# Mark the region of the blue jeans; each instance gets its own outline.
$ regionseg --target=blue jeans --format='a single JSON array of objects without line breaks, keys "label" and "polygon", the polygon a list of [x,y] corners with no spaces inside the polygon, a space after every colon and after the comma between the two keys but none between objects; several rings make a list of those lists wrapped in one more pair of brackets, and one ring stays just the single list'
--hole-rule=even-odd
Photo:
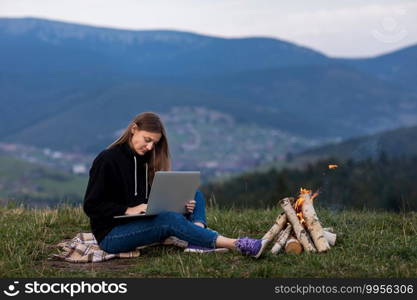
[{"label": "blue jeans", "polygon": [[195,195],[196,205],[193,213],[185,215],[173,212],[162,212],[156,216],[143,218],[124,224],[114,227],[104,238],[99,245],[101,249],[109,253],[115,253],[131,251],[137,247],[163,241],[165,239],[170,236],[175,236],[182,240],[186,241],[192,244],[205,247],[214,248],[218,234],[217,232],[193,224],[193,222],[200,222],[206,225],[205,204],[205,200],[203,195],[198,189]]}]

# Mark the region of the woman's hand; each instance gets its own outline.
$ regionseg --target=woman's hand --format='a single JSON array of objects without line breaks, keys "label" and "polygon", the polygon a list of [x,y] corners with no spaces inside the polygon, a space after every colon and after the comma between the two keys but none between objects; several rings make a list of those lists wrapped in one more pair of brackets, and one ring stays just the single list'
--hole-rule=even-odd
[{"label": "woman's hand", "polygon": [[185,206],[186,207],[187,213],[193,213],[195,206],[196,201],[195,200],[191,200],[187,202]]},{"label": "woman's hand", "polygon": [[130,215],[143,213],[146,212],[147,206],[147,204],[141,204],[133,207],[129,207],[125,212],[126,215]]}]

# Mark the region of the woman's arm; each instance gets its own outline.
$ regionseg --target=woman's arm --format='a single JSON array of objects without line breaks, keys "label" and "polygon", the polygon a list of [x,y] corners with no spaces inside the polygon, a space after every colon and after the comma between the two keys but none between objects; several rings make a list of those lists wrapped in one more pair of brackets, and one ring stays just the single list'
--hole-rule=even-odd
[{"label": "woman's arm", "polygon": [[112,179],[116,174],[111,164],[101,157],[100,156],[96,158],[90,171],[90,176],[84,200],[84,204],[83,207],[86,214],[91,218],[112,218],[113,216],[125,214],[128,206],[116,202],[116,199],[111,199],[112,194],[111,192],[111,188],[114,183]]}]

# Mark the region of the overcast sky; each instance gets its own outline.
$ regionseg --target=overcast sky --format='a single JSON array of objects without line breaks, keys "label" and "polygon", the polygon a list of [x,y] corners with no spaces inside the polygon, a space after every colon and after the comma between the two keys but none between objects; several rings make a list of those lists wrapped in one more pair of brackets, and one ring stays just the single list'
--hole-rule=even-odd
[{"label": "overcast sky", "polygon": [[162,29],[179,30],[225,37],[267,36],[285,40],[309,47],[331,56],[357,57],[374,56],[417,43],[417,1],[402,0],[242,0],[76,0],[0,0],[0,17],[20,17],[29,16],[124,29]]}]

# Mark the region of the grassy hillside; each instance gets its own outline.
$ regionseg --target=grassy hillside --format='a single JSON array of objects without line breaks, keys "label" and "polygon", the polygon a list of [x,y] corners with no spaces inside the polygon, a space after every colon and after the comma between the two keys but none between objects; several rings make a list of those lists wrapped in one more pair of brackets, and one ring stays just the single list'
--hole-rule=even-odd
[{"label": "grassy hillside", "polygon": [[[383,155],[376,159],[369,159],[361,161],[329,159],[319,161],[315,163],[310,163],[299,169],[285,169],[279,170],[273,169],[261,172],[250,172],[235,177],[223,182],[218,181],[207,184],[202,189],[208,195],[216,195],[211,197],[222,207],[260,207],[271,206],[275,204],[275,199],[296,195],[301,187],[321,191],[318,200],[319,205],[336,209],[345,208],[360,208],[383,209],[398,211],[404,207],[417,211],[417,187],[414,182],[417,177],[417,156],[393,158]],[[329,170],[327,164],[338,164],[338,168]]]},{"label": "grassy hillside", "polygon": [[[334,227],[338,235],[337,245],[326,254],[303,254],[299,256],[281,254],[274,256],[268,252],[258,260],[242,256],[235,252],[201,255],[182,252],[182,249],[158,246],[142,250],[142,254],[139,258],[118,260],[94,264],[73,264],[46,260],[49,255],[57,251],[53,245],[64,239],[72,238],[76,233],[89,231],[88,221],[80,207],[73,208],[63,207],[52,210],[27,210],[20,208],[0,207],[0,234],[1,238],[0,257],[0,277],[210,277],[223,278],[238,277],[242,278],[253,277],[417,277],[417,213],[388,213],[368,211],[346,211],[335,213],[325,210],[319,210],[319,215],[323,224]],[[277,216],[278,210],[221,210],[212,207],[208,212],[208,222],[211,228],[228,236],[244,236],[261,237],[269,228]]]},{"label": "grassy hillside", "polygon": [[360,160],[368,158],[376,158],[383,153],[392,157],[417,155],[417,126],[413,126],[384,132],[372,135],[347,140],[337,144],[332,144],[318,147],[314,149],[308,150],[296,156],[295,159],[307,160],[322,157],[332,157],[344,160],[349,159]]},{"label": "grassy hillside", "polygon": [[55,205],[62,201],[75,203],[81,201],[84,194],[88,178],[85,176],[77,176],[39,165],[39,164],[30,163],[7,155],[0,154],[0,198],[12,199],[24,203],[30,200],[30,205]]},{"label": "grassy hillside", "polygon": [[268,170],[272,167],[280,170],[285,168],[290,169],[303,169],[307,164],[311,164],[321,160],[327,160],[336,159],[340,161],[346,161],[350,159],[357,161],[368,159],[378,159],[381,155],[385,155],[389,157],[399,157],[403,156],[408,157],[417,155],[417,126],[412,126],[381,132],[376,134],[358,137],[345,140],[335,143],[329,143],[311,148],[297,153],[288,153],[285,159],[279,160],[272,163],[266,163],[255,169],[258,171],[264,172]]}]

